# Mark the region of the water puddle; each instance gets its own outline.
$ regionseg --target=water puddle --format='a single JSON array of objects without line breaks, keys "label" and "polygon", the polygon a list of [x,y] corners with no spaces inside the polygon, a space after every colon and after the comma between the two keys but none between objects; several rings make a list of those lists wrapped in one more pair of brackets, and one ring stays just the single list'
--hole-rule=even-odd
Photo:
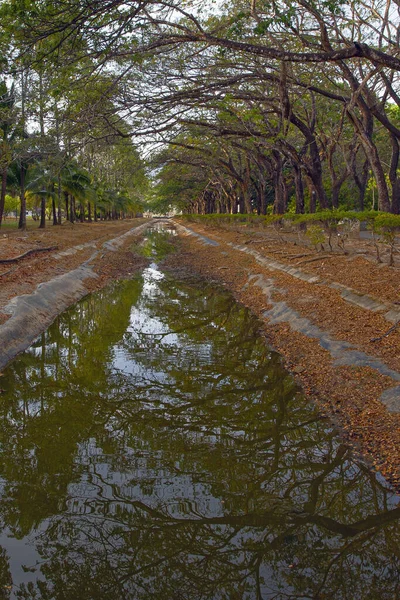
[{"label": "water puddle", "polygon": [[[0,379],[0,478],[0,598],[99,600],[164,598],[173,600],[244,599],[391,599],[399,597],[399,503],[384,481],[355,460],[330,427],[303,398],[275,353],[270,351],[259,334],[259,322],[224,291],[194,279],[176,280],[153,264],[139,277],[113,285],[85,299],[59,317],[32,347],[11,364]],[[163,234],[154,244],[170,244]]]}]

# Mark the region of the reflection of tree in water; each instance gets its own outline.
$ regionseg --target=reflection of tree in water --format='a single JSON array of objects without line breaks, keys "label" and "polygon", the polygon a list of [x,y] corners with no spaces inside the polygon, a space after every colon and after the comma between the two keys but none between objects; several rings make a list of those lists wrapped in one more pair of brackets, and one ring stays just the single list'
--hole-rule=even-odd
[{"label": "reflection of tree in water", "polygon": [[2,522],[20,537],[42,524],[43,531],[34,540],[42,560],[40,582],[19,587],[18,597],[56,599],[160,598],[183,599],[238,598],[392,599],[398,595],[399,563],[397,546],[400,510],[389,491],[362,465],[351,462],[347,449],[332,436],[329,428],[301,398],[291,380],[257,334],[258,322],[228,295],[190,282],[173,283],[168,278],[149,283],[146,294],[140,295],[141,282],[127,282],[85,300],[75,310],[65,313],[32,349],[12,365],[4,379],[8,390],[2,406],[2,476],[6,482],[0,510]]},{"label": "reflection of tree in water", "polygon": [[9,558],[6,552],[3,548],[0,548],[0,600],[7,600],[11,597],[12,583],[12,579],[9,567]]},{"label": "reflection of tree in water", "polygon": [[116,297],[112,287],[83,301],[74,310],[64,313],[44,335],[7,370],[3,387],[10,392],[2,395],[1,414],[2,418],[0,463],[1,473],[7,482],[0,508],[0,515],[6,513],[5,520],[17,538],[25,535],[44,518],[58,512],[70,481],[80,477],[83,468],[75,461],[77,443],[88,436],[97,422],[104,423],[100,401],[104,390],[112,392],[112,372],[110,365],[113,344],[122,336],[128,322],[131,305],[140,290],[140,285],[136,282],[122,285],[117,304],[112,304]]}]

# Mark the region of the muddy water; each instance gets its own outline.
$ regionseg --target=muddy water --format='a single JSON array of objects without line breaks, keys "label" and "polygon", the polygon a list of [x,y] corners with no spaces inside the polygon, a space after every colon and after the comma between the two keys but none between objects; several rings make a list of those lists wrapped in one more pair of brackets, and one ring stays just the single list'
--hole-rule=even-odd
[{"label": "muddy water", "polygon": [[[119,283],[89,297],[59,317],[50,329],[1,376],[0,433],[0,598],[84,600],[147,599],[195,600],[222,599],[392,599],[400,597],[400,504],[382,480],[353,458],[326,420],[321,420],[259,335],[259,322],[227,293],[209,284],[191,278],[175,279],[153,264],[134,280]],[[171,251],[169,240],[163,235],[144,244],[143,252],[150,256]]]}]

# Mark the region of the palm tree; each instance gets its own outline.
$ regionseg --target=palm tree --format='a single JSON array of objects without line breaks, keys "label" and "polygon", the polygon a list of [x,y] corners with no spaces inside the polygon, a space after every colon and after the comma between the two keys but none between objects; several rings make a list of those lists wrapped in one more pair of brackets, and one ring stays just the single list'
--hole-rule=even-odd
[{"label": "palm tree", "polygon": [[84,220],[85,211],[84,202],[88,200],[88,208],[89,220],[91,220],[91,201],[95,202],[97,196],[89,175],[86,171],[79,169],[74,163],[70,163],[63,168],[61,175],[61,186],[65,196],[66,202],[66,208],[69,219],[72,224],[76,219],[76,211],[75,200],[79,200],[80,206],[79,210],[81,223]]},{"label": "palm tree", "polygon": [[38,163],[28,169],[27,176],[26,194],[28,198],[32,198],[39,199],[41,204],[40,219],[40,223],[39,228],[45,228],[46,208],[46,202],[50,199],[54,202],[56,197],[55,188],[57,179],[50,169],[46,169],[42,164]]}]

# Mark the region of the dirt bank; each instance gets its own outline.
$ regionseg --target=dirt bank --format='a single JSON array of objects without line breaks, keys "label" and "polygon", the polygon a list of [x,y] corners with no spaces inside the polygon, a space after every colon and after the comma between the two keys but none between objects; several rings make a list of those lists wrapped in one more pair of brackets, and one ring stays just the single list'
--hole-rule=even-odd
[{"label": "dirt bank", "polygon": [[[265,322],[265,333],[271,345],[282,354],[288,367],[303,386],[305,393],[342,427],[345,437],[400,490],[400,334],[396,324],[400,317],[398,309],[400,273],[398,269],[375,264],[367,248],[364,254],[361,246],[370,242],[357,240],[354,244],[348,244],[348,254],[323,257],[288,240],[277,239],[273,232],[223,230],[182,222],[183,226],[190,227],[191,232],[181,228],[181,252],[169,261],[171,267],[191,269],[228,287],[239,300],[251,308]],[[305,261],[299,264],[298,254]]]}]

